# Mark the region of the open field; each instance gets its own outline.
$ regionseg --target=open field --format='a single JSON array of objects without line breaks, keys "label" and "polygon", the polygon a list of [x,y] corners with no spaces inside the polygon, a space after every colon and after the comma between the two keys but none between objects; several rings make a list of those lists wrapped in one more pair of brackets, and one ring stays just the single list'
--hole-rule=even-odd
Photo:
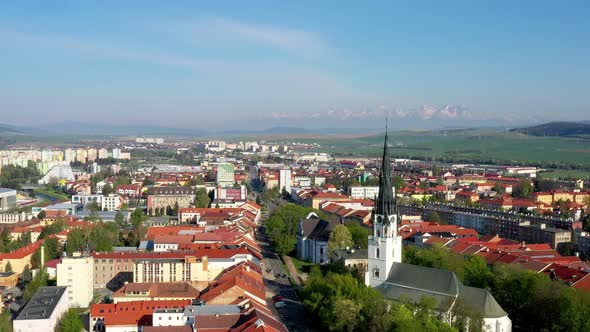
[{"label": "open field", "polygon": [[[515,133],[506,133],[502,131],[478,129],[474,130],[402,131],[390,132],[390,141],[392,155],[399,158],[406,158],[433,159],[451,162],[465,162],[499,164],[510,164],[529,163],[543,167],[566,170],[572,165],[579,169],[583,168],[585,175],[590,174],[590,141],[579,138],[551,137],[541,137],[527,136]],[[377,157],[382,149],[383,136],[381,134],[367,137],[335,139],[331,138],[309,140],[304,138],[295,141],[310,143],[318,143],[322,146],[315,151],[322,152],[330,152],[337,156]]]}]

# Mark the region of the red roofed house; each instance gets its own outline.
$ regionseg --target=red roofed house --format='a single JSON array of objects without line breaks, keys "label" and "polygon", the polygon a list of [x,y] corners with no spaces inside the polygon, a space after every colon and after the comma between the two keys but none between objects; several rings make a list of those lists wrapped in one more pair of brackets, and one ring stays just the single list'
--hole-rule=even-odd
[{"label": "red roofed house", "polygon": [[200,292],[188,282],[176,282],[172,283],[128,283],[112,294],[113,303],[139,301],[162,300],[192,300],[199,297]]},{"label": "red roofed house", "polygon": [[152,325],[152,318],[154,310],[168,308],[183,308],[193,302],[190,300],[154,300],[152,301],[142,301],[122,302],[114,304],[94,304],[90,306],[89,323],[90,331],[117,331],[136,332],[140,331],[140,327]]},{"label": "red roofed house", "polygon": [[201,300],[210,305],[236,304],[248,299],[255,301],[260,304],[266,305],[265,287],[263,281],[260,271],[250,263],[242,263],[226,269],[216,280],[212,282],[208,288],[204,290],[200,297]]},{"label": "red roofed house", "polygon": [[350,197],[339,193],[327,192],[323,192],[315,190],[308,195],[303,202],[303,205],[307,207],[311,207],[315,209],[319,209],[320,203],[327,201],[337,202],[342,201],[349,201]]},{"label": "red roofed house", "polygon": [[25,266],[29,266],[30,268],[32,254],[41,246],[44,240],[40,240],[31,244],[8,253],[0,253],[0,267],[1,271],[5,271],[7,263],[10,263],[13,271],[19,274],[23,273]]},{"label": "red roofed house", "polygon": [[116,193],[123,196],[130,197],[134,198],[141,197],[141,189],[142,189],[141,185],[137,184],[131,184],[127,185],[118,185],[115,190]]}]

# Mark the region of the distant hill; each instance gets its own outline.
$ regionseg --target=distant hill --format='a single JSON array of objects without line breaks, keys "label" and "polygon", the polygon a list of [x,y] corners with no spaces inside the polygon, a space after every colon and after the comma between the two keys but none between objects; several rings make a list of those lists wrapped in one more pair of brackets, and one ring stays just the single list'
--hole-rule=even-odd
[{"label": "distant hill", "polygon": [[551,122],[539,125],[521,128],[510,129],[511,131],[525,134],[533,136],[565,136],[563,137],[571,136],[590,135],[590,121],[581,121],[579,122]]},{"label": "distant hill", "polygon": [[12,134],[22,134],[23,132],[17,128],[13,126],[5,124],[0,124],[0,134],[5,134],[3,135]]}]

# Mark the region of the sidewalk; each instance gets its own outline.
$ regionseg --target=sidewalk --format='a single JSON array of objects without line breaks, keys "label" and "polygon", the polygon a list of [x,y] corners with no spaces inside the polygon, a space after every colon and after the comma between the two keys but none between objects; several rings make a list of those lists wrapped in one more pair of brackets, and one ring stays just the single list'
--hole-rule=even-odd
[{"label": "sidewalk", "polygon": [[297,270],[294,265],[291,259],[291,257],[285,255],[281,257],[285,263],[286,266],[289,271],[290,276],[291,274],[292,279],[296,284],[296,286],[301,286],[302,282]]}]

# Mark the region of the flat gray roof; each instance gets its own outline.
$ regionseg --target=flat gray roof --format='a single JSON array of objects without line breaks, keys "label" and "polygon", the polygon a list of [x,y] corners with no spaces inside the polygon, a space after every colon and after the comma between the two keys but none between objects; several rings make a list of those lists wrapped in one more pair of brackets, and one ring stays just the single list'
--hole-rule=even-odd
[{"label": "flat gray roof", "polygon": [[46,286],[40,288],[27,303],[15,320],[21,320],[46,319],[50,317],[62,296],[65,296],[66,286]]},{"label": "flat gray roof", "polygon": [[221,315],[228,314],[240,314],[241,310],[240,306],[236,305],[191,305],[184,308],[184,312],[183,316],[208,315],[213,315],[217,314]]},{"label": "flat gray roof", "polygon": [[12,194],[16,195],[16,190],[9,188],[0,188],[0,194]]}]

